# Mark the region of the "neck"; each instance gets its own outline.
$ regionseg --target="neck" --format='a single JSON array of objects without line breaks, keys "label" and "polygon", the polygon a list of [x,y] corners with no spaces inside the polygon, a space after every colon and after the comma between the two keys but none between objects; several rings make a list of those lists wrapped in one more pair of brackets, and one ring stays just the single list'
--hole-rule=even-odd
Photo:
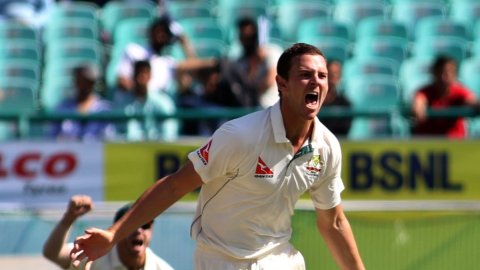
[{"label": "neck", "polygon": [[290,141],[294,149],[295,154],[302,146],[311,136],[313,131],[314,119],[308,120],[301,119],[301,120],[290,115],[286,114],[282,112],[283,121],[286,133],[286,136]]}]

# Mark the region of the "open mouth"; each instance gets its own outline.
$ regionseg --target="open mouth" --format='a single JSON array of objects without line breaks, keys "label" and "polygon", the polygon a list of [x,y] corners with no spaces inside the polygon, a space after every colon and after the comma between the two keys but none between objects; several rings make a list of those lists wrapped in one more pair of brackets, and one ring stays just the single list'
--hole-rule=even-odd
[{"label": "open mouth", "polygon": [[305,95],[305,100],[306,104],[311,105],[316,105],[318,101],[318,93],[309,93]]},{"label": "open mouth", "polygon": [[138,239],[136,239],[131,242],[133,246],[143,246],[144,242],[145,241]]}]

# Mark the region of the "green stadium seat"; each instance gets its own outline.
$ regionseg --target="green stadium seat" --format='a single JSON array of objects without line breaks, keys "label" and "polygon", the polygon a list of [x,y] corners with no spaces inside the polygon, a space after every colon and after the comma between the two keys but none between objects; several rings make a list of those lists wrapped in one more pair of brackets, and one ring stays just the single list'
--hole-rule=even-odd
[{"label": "green stadium seat", "polygon": [[334,37],[344,39],[347,41],[350,40],[350,36],[349,29],[345,24],[332,20],[332,19],[320,17],[321,18],[313,17],[300,22],[297,35],[297,40],[304,40],[306,36],[308,38],[309,36],[330,37]]},{"label": "green stadium seat", "polygon": [[45,44],[47,44],[61,40],[69,39],[74,38],[83,38],[95,40],[99,40],[100,35],[100,31],[98,25],[94,22],[88,19],[84,19],[82,18],[78,19],[70,18],[71,19],[59,20],[54,23],[49,23],[45,28],[44,37],[43,35]]},{"label": "green stadium seat", "polygon": [[464,39],[453,37],[436,36],[430,37],[426,36],[416,41],[412,46],[412,55],[419,58],[423,58],[432,59],[440,55],[446,55],[454,58],[459,64],[467,57],[468,49],[468,45]]},{"label": "green stadium seat", "polygon": [[[0,96],[2,97],[0,100],[0,113],[5,114],[12,114],[16,115],[33,113],[36,109],[36,104],[34,96],[34,90],[32,87],[33,82],[23,79],[10,79],[8,80],[0,80]],[[0,123],[0,141],[12,140],[18,138],[19,129],[20,127],[13,122],[5,120],[1,120]]]},{"label": "green stadium seat", "polygon": [[38,33],[37,30],[27,24],[24,24],[17,21],[11,20],[2,20],[0,23],[0,40],[7,40],[12,41],[16,39],[32,41],[34,42],[39,41]]},{"label": "green stadium seat", "polygon": [[40,83],[40,66],[37,61],[27,60],[14,60],[11,59],[7,60],[0,60],[0,81],[6,81],[13,80],[22,81],[28,82],[29,87],[31,87],[34,93],[35,97],[38,97],[38,91]]},{"label": "green stadium seat", "polygon": [[396,61],[399,66],[408,55],[409,44],[405,39],[393,37],[388,37],[378,36],[380,37],[363,38],[355,43],[353,50],[353,55],[359,59],[363,58],[380,57],[391,59]]},{"label": "green stadium seat", "polygon": [[102,30],[108,37],[112,42],[115,39],[114,34],[116,28],[121,21],[132,18],[142,18],[151,19],[156,16],[156,8],[154,3],[145,1],[131,2],[125,2],[116,0],[107,2],[101,10],[100,15],[100,21],[102,28]]},{"label": "green stadium seat", "polygon": [[209,3],[197,2],[175,2],[173,1],[168,3],[167,10],[169,14],[173,20],[180,20],[190,18],[206,18],[213,17],[213,14],[211,12],[212,7]]},{"label": "green stadium seat", "polygon": [[99,41],[87,39],[76,38],[72,38],[61,42],[55,42],[48,45],[45,55],[45,59],[47,66],[49,61],[54,61],[57,59],[70,59],[72,58],[83,59],[86,61],[100,62],[99,63],[103,62],[104,58],[103,45]]},{"label": "green stadium seat", "polygon": [[276,16],[275,20],[281,32],[283,39],[287,41],[295,41],[298,36],[297,32],[299,27],[302,22],[310,18],[323,18],[327,19],[332,18],[332,5],[324,2],[287,2],[282,4],[277,7]]},{"label": "green stadium seat", "polygon": [[441,2],[429,1],[421,0],[419,1],[401,1],[395,2],[392,6],[392,13],[391,15],[393,20],[403,23],[407,27],[408,35],[411,40],[414,40],[415,36],[415,30],[418,22],[422,19],[428,17],[433,17],[440,16],[445,17],[447,13],[447,9],[445,4]]},{"label": "green stadium seat", "polygon": [[336,4],[333,16],[336,21],[342,22],[346,24],[350,29],[350,33],[352,34],[352,38],[357,38],[354,37],[356,30],[357,25],[367,18],[376,17],[386,17],[386,6],[380,2],[374,1],[350,1],[348,2],[340,2]]},{"label": "green stadium seat", "polygon": [[450,6],[450,14],[449,16],[452,20],[465,23],[467,26],[471,26],[478,22],[480,17],[480,2],[475,0],[470,0],[454,1],[452,0],[452,4]]},{"label": "green stadium seat", "polygon": [[220,41],[226,40],[226,37],[222,29],[218,23],[214,18],[200,18],[188,18],[182,19],[177,21],[182,27],[189,39],[194,43],[195,43],[197,39],[216,39]]},{"label": "green stadium seat", "polygon": [[460,22],[454,21],[448,18],[442,17],[426,17],[428,18],[421,19],[418,23],[415,32],[415,39],[418,40],[422,38],[434,36],[449,37],[454,37],[462,39],[467,42],[471,39],[469,30],[466,24]]},{"label": "green stadium seat", "polygon": [[403,62],[400,67],[399,74],[400,83],[402,91],[402,101],[406,104],[411,104],[412,99],[414,94],[420,87],[429,83],[432,79],[430,70],[433,59],[423,58],[410,57]]},{"label": "green stadium seat", "polygon": [[[193,44],[196,54],[198,58],[218,58],[226,55],[227,51],[227,47],[226,43],[220,40],[216,39],[201,38],[197,38]],[[173,57],[179,60],[183,60],[186,58],[180,45],[176,44],[172,48],[172,53]]]},{"label": "green stadium seat", "polygon": [[121,21],[115,29],[113,44],[114,47],[122,47],[130,43],[141,43],[146,42],[148,38],[147,35],[148,31],[153,18],[130,18]]},{"label": "green stadium seat", "polygon": [[99,6],[92,2],[82,1],[59,1],[61,2],[56,2],[53,9],[49,15],[49,21],[55,21],[62,20],[70,18],[79,18],[88,19],[93,21],[97,21],[98,19],[97,15],[100,10]]},{"label": "green stadium seat", "polygon": [[351,46],[350,42],[340,38],[332,37],[317,37],[313,36],[299,41],[309,43],[313,45],[322,50],[327,59],[335,59],[343,63],[350,57],[351,50]]},{"label": "green stadium seat", "polygon": [[464,60],[459,67],[459,80],[476,94],[477,98],[480,98],[480,57],[473,57]]},{"label": "green stadium seat", "polygon": [[370,17],[362,20],[358,25],[356,29],[356,39],[359,40],[366,38],[377,37],[391,37],[400,38],[408,40],[407,27],[402,23],[381,17]]},{"label": "green stadium seat", "polygon": [[[344,93],[346,97],[350,100],[353,109],[374,110],[394,110],[398,109],[399,101],[399,89],[397,77],[389,75],[368,75],[363,74],[350,78]],[[385,118],[371,118],[360,116],[354,117],[350,131],[348,135],[348,139],[367,139],[383,137],[391,137],[395,128],[393,125],[393,120],[387,114]]]},{"label": "green stadium seat", "polygon": [[40,64],[41,58],[41,52],[38,43],[27,40],[7,40],[0,43],[0,59],[5,60],[29,60],[37,62],[37,64]]},{"label": "green stadium seat", "polygon": [[270,15],[268,7],[266,3],[261,1],[253,1],[246,0],[242,1],[227,1],[219,2],[216,7],[216,11],[215,16],[218,20],[219,25],[226,34],[232,29],[236,27],[237,20],[244,17],[249,17],[254,19],[258,19],[260,17],[264,17],[269,18]]},{"label": "green stadium seat", "polygon": [[343,69],[342,76],[347,82],[349,77],[350,78],[361,74],[366,75],[384,75],[397,76],[399,75],[398,64],[396,61],[388,58],[376,57],[366,58],[358,58],[354,57],[347,60],[344,64]]}]

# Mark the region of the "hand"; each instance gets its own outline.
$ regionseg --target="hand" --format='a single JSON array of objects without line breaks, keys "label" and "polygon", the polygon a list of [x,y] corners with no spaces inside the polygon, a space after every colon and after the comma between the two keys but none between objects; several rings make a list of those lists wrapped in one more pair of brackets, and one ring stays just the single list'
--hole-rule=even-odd
[{"label": "hand", "polygon": [[86,195],[75,195],[71,197],[66,213],[65,214],[65,215],[73,219],[77,219],[79,217],[87,213],[93,209],[93,203],[91,197]]},{"label": "hand", "polygon": [[74,246],[70,253],[70,257],[73,265],[76,269],[79,266],[82,260],[86,259],[85,270],[89,270],[93,261],[107,254],[110,249],[114,246],[113,239],[113,233],[107,230],[103,230],[95,228],[91,228],[86,230],[84,235],[77,237],[74,243]]}]

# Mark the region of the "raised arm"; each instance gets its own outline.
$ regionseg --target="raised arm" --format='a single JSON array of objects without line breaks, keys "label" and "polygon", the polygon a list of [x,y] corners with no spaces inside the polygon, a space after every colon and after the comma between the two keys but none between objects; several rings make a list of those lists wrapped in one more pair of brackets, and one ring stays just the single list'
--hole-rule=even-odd
[{"label": "raised arm", "polygon": [[361,270],[365,269],[361,258],[349,223],[343,211],[341,204],[331,209],[326,210],[316,209],[317,217],[317,226],[328,247],[340,269],[357,270]]},{"label": "raised arm", "polygon": [[63,268],[67,268],[71,265],[70,252],[71,248],[67,244],[68,233],[72,225],[76,220],[79,217],[90,211],[94,207],[90,197],[85,195],[74,195],[70,200],[66,211],[49,236],[43,247],[43,256]]},{"label": "raised arm", "polygon": [[127,236],[133,231],[144,224],[153,219],[177,201],[187,193],[194,190],[202,185],[201,179],[194,169],[193,164],[188,160],[186,165],[174,174],[165,177],[159,180],[147,190],[144,193],[124,216],[109,228],[105,230],[94,228],[86,230],[86,234],[77,238],[70,255],[76,268],[82,259],[87,258],[86,269],[90,269],[91,263],[95,260],[106,254],[117,242]]}]

